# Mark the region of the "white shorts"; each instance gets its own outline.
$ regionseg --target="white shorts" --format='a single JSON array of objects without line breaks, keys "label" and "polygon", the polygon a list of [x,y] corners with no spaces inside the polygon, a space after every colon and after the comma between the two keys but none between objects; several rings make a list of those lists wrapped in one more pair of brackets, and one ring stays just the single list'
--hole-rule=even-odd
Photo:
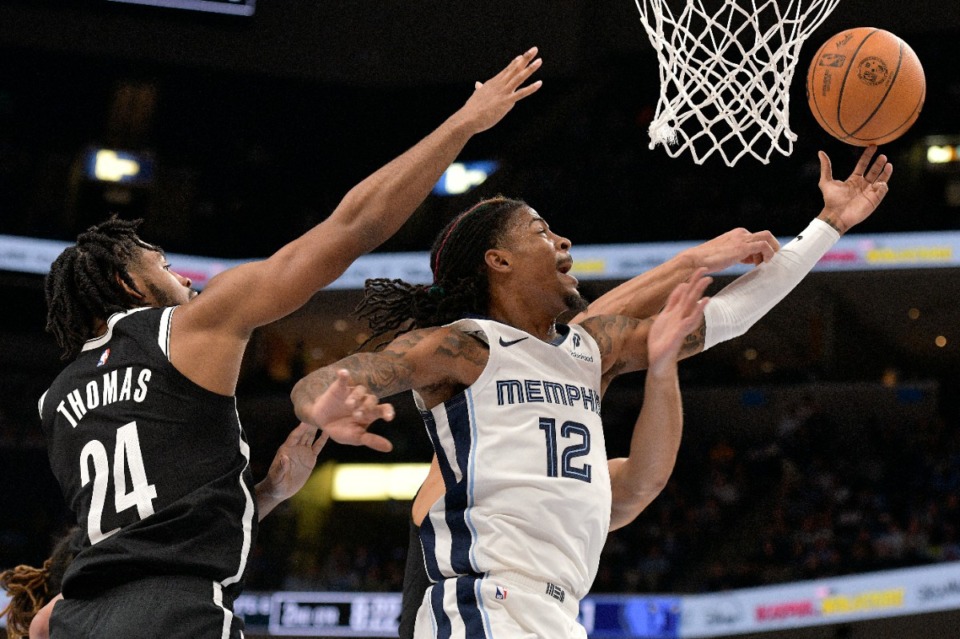
[{"label": "white shorts", "polygon": [[482,578],[471,576],[445,580],[431,586],[426,592],[417,616],[414,635],[415,639],[587,639],[586,631],[578,621],[579,601],[562,587],[543,581],[538,581],[516,573],[499,572]]}]

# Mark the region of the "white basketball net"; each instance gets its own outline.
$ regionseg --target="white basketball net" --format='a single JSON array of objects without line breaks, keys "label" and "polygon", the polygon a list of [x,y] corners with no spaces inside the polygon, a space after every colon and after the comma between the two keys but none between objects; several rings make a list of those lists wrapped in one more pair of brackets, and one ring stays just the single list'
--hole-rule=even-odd
[{"label": "white basketball net", "polygon": [[649,128],[650,149],[661,143],[672,158],[688,150],[699,165],[715,152],[720,154],[729,167],[748,153],[766,165],[774,149],[787,157],[791,154],[796,136],[789,128],[789,90],[802,44],[831,13],[840,0],[635,0],[649,38],[657,53],[660,70],[660,95],[654,119]]}]

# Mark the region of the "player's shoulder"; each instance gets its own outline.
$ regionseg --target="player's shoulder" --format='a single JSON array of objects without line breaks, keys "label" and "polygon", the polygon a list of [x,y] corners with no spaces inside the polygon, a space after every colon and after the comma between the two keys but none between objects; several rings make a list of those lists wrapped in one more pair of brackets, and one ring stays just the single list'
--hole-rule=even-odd
[{"label": "player's shoulder", "polygon": [[145,332],[152,334],[176,307],[138,307],[115,313],[108,318],[106,324],[106,331],[101,335],[88,341],[83,347],[82,352],[97,348],[101,342],[108,342],[117,334],[130,335],[135,335]]}]

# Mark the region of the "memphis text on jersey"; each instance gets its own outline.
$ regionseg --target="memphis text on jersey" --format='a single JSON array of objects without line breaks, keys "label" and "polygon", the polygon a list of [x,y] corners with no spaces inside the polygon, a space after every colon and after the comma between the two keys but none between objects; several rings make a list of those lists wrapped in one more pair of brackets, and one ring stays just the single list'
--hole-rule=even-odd
[{"label": "memphis text on jersey", "polygon": [[497,399],[498,406],[528,403],[546,403],[574,407],[581,403],[584,410],[600,414],[600,395],[596,390],[581,386],[546,380],[534,379],[508,379],[496,381]]},{"label": "memphis text on jersey", "polygon": [[114,370],[104,374],[101,379],[88,382],[84,387],[71,390],[57,407],[57,411],[65,417],[75,429],[89,411],[118,402],[131,401],[142,403],[146,397],[149,383],[153,374],[149,368],[143,368],[136,372],[137,367],[127,367],[121,370]]}]

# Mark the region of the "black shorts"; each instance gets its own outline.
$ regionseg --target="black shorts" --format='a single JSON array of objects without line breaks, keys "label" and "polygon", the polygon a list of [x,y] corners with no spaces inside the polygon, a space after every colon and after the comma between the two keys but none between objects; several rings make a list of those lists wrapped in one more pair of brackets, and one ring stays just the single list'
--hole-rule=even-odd
[{"label": "black shorts", "polygon": [[63,599],[54,606],[50,624],[50,639],[89,639],[106,637],[148,639],[238,639],[242,638],[243,620],[233,615],[233,600],[214,582],[194,577],[164,576],[146,578],[109,589],[90,598]]}]

